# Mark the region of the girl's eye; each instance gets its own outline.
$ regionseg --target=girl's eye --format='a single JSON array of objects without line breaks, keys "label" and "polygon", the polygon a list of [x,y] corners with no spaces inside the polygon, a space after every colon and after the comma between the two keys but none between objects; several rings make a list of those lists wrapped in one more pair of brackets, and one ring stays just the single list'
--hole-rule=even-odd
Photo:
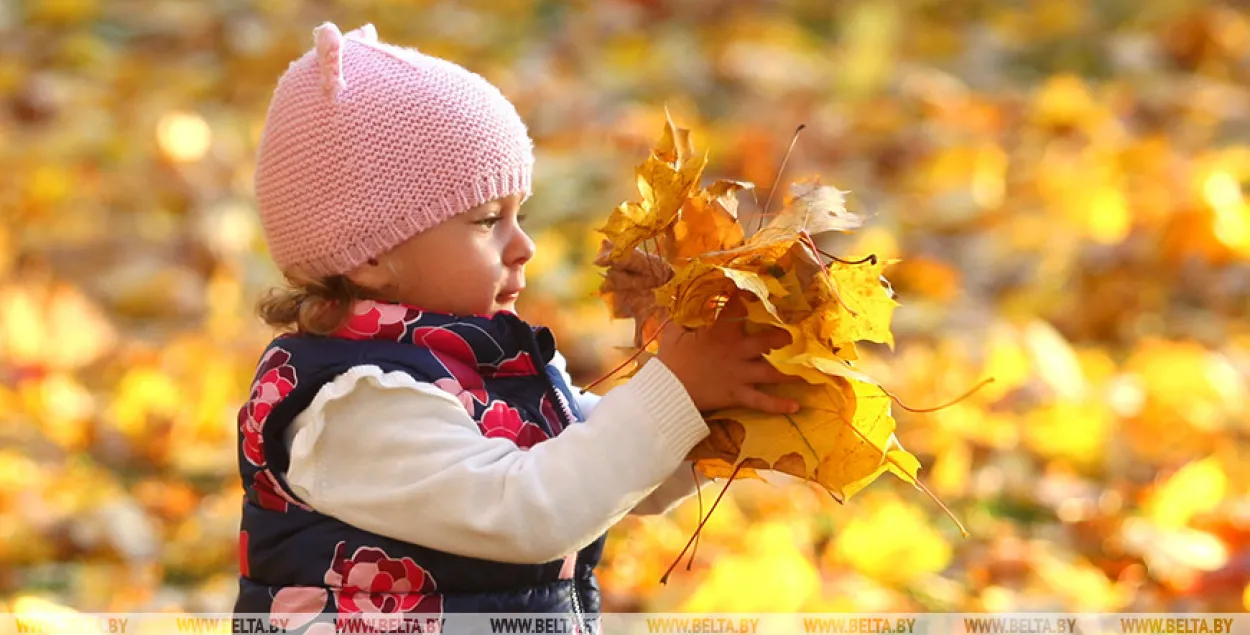
[{"label": "girl's eye", "polygon": [[[494,216],[477,221],[475,223],[487,228],[492,228],[504,219],[501,214],[500,216]],[[516,214],[516,220],[517,224],[521,224],[526,220],[527,216],[523,214]]]}]

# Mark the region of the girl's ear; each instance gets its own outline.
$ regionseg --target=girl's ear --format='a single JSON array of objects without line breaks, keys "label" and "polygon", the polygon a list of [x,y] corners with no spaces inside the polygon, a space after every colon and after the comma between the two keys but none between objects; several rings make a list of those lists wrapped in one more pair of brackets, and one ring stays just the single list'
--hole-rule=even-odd
[{"label": "girl's ear", "polygon": [[344,274],[352,283],[360,287],[373,290],[386,288],[393,283],[391,272],[393,268],[387,266],[376,258],[370,258],[369,260]]}]

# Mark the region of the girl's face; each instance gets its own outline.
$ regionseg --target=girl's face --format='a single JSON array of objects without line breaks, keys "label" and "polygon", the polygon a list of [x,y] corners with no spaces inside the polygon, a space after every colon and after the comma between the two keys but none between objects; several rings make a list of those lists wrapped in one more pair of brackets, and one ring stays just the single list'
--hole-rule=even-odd
[{"label": "girl's face", "polygon": [[374,290],[387,299],[430,311],[462,315],[490,315],[500,311],[515,312],[515,301],[525,286],[524,267],[534,254],[534,244],[519,224],[520,194],[491,201],[450,219],[402,243],[377,260],[377,264],[365,264],[347,275],[357,284]]}]

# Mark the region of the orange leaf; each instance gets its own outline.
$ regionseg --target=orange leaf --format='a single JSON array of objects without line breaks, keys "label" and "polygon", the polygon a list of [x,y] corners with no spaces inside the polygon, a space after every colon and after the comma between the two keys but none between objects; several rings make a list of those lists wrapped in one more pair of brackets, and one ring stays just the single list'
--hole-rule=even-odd
[{"label": "orange leaf", "polygon": [[673,270],[664,260],[635,248],[631,250],[622,258],[614,260],[610,258],[613,248],[609,241],[605,241],[595,263],[600,266],[610,265],[599,293],[608,304],[614,318],[634,318],[636,323],[635,336],[635,346],[641,346],[667,316],[667,310],[656,302],[656,290],[673,277]]},{"label": "orange leaf", "polygon": [[[895,302],[882,274],[887,262],[833,263],[826,265],[809,236],[832,231],[849,231],[863,222],[845,210],[843,191],[811,181],[795,185],[785,209],[749,238],[738,218],[736,193],[750,185],[722,180],[703,190],[697,182],[706,160],[696,155],[687,130],[675,127],[670,118],[650,157],[638,168],[638,185],[643,201],[622,203],[609,219],[604,231],[610,241],[596,263],[609,268],[601,292],[615,316],[635,319],[637,346],[662,318],[691,329],[712,325],[731,296],[744,295],[748,331],[778,326],[791,334],[792,344],[764,355],[778,370],[807,380],[766,388],[799,401],[805,408],[793,417],[773,416],[740,409],[714,413],[708,421],[713,433],[689,455],[705,475],[720,478],[757,477],[760,470],[780,471],[820,484],[841,500],[853,495],[886,471],[917,485],[918,460],[899,446],[889,411],[889,394],[852,365],[859,340],[894,344],[890,324]],[[636,248],[653,240],[655,255]]]},{"label": "orange leaf", "polygon": [[895,436],[895,422],[889,412],[889,398],[874,386],[839,376],[819,385],[802,382],[777,385],[768,389],[769,393],[798,400],[804,409],[792,416],[763,414],[753,410],[731,409],[714,413],[708,422],[714,433],[698,445],[690,456],[701,469],[718,473],[722,463],[703,464],[704,457],[730,463],[745,462],[746,467],[779,471],[814,482],[826,488],[840,500],[852,496],[881,474],[888,471],[913,484],[920,466],[917,460],[899,445]]},{"label": "orange leaf", "polygon": [[733,194],[751,185],[730,181],[719,181],[709,188],[698,191],[682,205],[680,217],[665,236],[664,244],[666,257],[671,261],[693,258],[705,253],[737,248],[745,239],[743,227],[737,222],[737,200]]}]

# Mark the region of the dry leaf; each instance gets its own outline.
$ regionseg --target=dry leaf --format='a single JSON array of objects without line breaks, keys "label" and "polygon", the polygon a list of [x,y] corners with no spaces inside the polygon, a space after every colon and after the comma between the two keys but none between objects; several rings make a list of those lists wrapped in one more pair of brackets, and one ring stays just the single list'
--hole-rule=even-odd
[{"label": "dry leaf", "polygon": [[[894,345],[889,323],[896,303],[882,275],[887,262],[825,263],[809,236],[859,227],[860,220],[844,210],[843,192],[815,181],[796,185],[785,209],[748,240],[737,218],[737,202],[733,195],[745,185],[724,180],[699,189],[697,179],[701,167],[687,133],[668,120],[661,140],[638,173],[642,203],[626,202],[616,209],[603,230],[608,240],[596,263],[608,268],[601,292],[615,316],[635,319],[635,344],[641,347],[661,316],[686,328],[697,328],[714,323],[731,297],[742,296],[747,307],[745,330],[780,328],[791,333],[792,343],[765,356],[778,370],[807,380],[770,388],[803,404],[803,410],[792,418],[736,409],[710,414],[711,435],[689,455],[706,476],[756,478],[759,470],[773,470],[816,482],[842,501],[888,471],[915,485],[919,462],[898,445],[888,394],[850,363],[857,358],[855,342],[870,341]],[[654,245],[654,253],[637,246]]]},{"label": "dry leaf", "polygon": [[662,286],[673,277],[673,269],[662,259],[634,247],[624,257],[614,260],[610,257],[614,249],[609,241],[604,241],[601,251],[595,262],[598,266],[609,266],[599,293],[606,301],[613,317],[618,318],[632,317],[635,321],[635,346],[641,347],[652,335],[667,316],[666,309],[656,302],[656,289]]},{"label": "dry leaf", "polygon": [[818,179],[813,181],[794,184],[791,189],[792,198],[788,206],[771,220],[766,227],[771,230],[786,230],[805,231],[810,235],[817,235],[833,231],[844,232],[861,227],[863,219],[845,209],[845,192],[831,186],[821,185]]},{"label": "dry leaf", "polygon": [[750,184],[728,181],[719,181],[705,190],[701,190],[685,202],[679,218],[664,238],[664,249],[666,258],[671,261],[693,258],[706,253],[736,248],[745,241],[744,230],[738,222],[736,192],[750,188]]},{"label": "dry leaf", "polygon": [[812,481],[826,488],[841,501],[853,495],[887,470],[913,484],[920,466],[917,460],[897,443],[889,398],[873,385],[835,376],[829,382],[816,385],[803,382],[777,385],[770,393],[799,401],[803,409],[791,417],[767,415],[752,410],[732,409],[710,414],[713,435],[696,446],[690,456],[707,476],[722,475],[740,460],[755,469],[770,469]]},{"label": "dry leaf", "polygon": [[601,230],[612,244],[610,257],[614,260],[623,256],[648,238],[655,238],[677,220],[678,213],[697,186],[707,158],[694,156],[687,130],[675,128],[670,118],[666,124],[664,137],[644,163],[637,168],[636,182],[644,201],[640,204],[631,202],[620,205],[610,216]]},{"label": "dry leaf", "polygon": [[890,327],[892,312],[899,304],[881,282],[884,278],[884,269],[891,263],[884,262],[850,265],[835,261],[829,265],[828,271],[832,286],[840,298],[840,303],[829,312],[829,319],[825,327],[829,333],[821,332],[836,341],[852,342],[858,340],[884,343],[893,348],[894,340]]}]

